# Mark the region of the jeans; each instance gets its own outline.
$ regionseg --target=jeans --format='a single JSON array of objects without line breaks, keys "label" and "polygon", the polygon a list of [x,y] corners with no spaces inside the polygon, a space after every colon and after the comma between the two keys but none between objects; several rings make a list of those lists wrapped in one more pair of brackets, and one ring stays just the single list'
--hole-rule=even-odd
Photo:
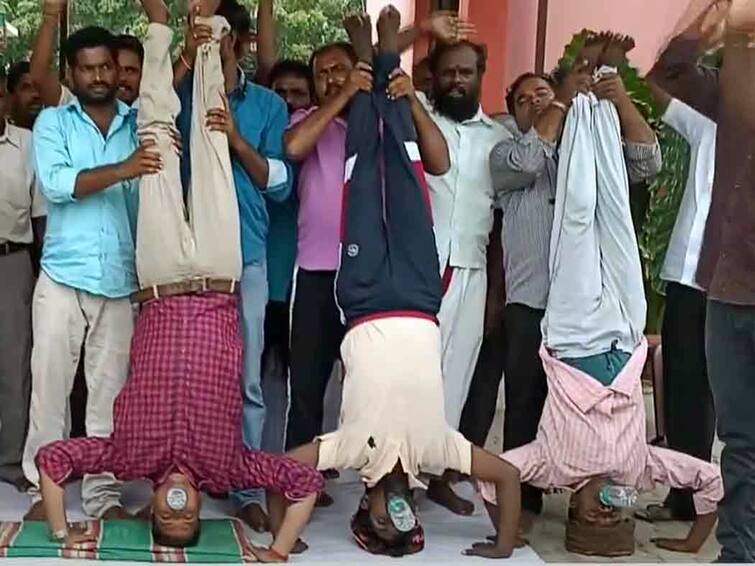
[{"label": "jeans", "polygon": [[[244,365],[242,389],[243,403],[243,437],[246,448],[260,450],[265,418],[265,407],[261,384],[261,362],[264,345],[264,323],[268,294],[267,271],[265,262],[244,266],[241,282],[241,300],[244,341]],[[232,493],[232,497],[237,504],[241,508],[253,503],[260,504],[263,500],[263,491],[255,489]]]},{"label": "jeans", "polygon": [[755,306],[739,306],[708,300],[706,330],[706,351],[708,362],[708,371],[717,419],[718,436],[725,446],[721,458],[721,468],[724,484],[724,497],[718,507],[719,519],[717,537],[723,548],[719,561],[724,563],[741,562],[755,562],[755,414],[752,409],[755,396]]}]

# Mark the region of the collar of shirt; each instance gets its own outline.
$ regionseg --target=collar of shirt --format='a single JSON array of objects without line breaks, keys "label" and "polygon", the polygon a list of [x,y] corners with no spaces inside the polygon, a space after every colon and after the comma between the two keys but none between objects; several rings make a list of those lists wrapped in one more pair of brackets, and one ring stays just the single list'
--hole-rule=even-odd
[{"label": "collar of shirt", "polygon": [[[106,138],[108,138],[123,125],[126,120],[130,117],[136,117],[136,109],[127,105],[121,101],[116,99],[115,104],[115,115],[113,120],[110,125]],[[99,130],[99,128],[80,103],[78,97],[74,97],[72,101],[67,106],[71,111],[77,113],[81,119],[88,122],[94,127]]]},{"label": "collar of shirt", "polygon": [[581,371],[551,356],[543,344],[540,353],[544,364],[551,368],[549,375],[560,381],[563,391],[582,413],[586,414],[594,408],[602,401],[615,393],[627,398],[631,398],[636,390],[638,378],[641,374],[647,355],[647,342],[644,338],[625,366],[610,386],[604,386],[595,379]]},{"label": "collar of shirt", "polygon": [[21,145],[21,141],[18,130],[18,127],[12,124],[6,119],[3,133],[0,136],[0,144],[9,143],[20,150]]}]

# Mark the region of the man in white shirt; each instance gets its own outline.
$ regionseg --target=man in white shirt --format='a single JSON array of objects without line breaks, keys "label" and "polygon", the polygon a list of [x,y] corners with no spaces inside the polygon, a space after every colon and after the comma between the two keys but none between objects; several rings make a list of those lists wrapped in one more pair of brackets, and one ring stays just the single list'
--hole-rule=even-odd
[{"label": "man in white shirt", "polygon": [[32,258],[32,250],[40,219],[46,214],[44,202],[37,189],[30,155],[31,132],[13,125],[6,120],[8,101],[5,76],[0,76],[0,274],[0,379],[0,480],[14,483],[20,488],[25,482],[21,464],[27,427],[31,381],[30,365],[31,347],[31,302],[35,279]]},{"label": "man in white shirt", "polygon": [[[711,392],[708,380],[705,347],[706,293],[695,280],[711,200],[715,165],[716,136],[717,128],[714,122],[679,100],[675,99],[651,82],[657,104],[663,112],[662,121],[678,132],[688,142],[690,149],[689,171],[684,194],[669,244],[661,274],[662,279],[666,282],[666,304],[662,332],[664,384],[663,393],[665,408],[668,447],[710,462],[715,426],[715,416]],[[651,521],[690,520],[696,516],[691,492],[672,489],[662,505],[651,505],[637,516]]]},{"label": "man in white shirt", "polygon": [[[444,292],[439,318],[442,338],[442,368],[444,381],[446,418],[451,427],[458,428],[482,341],[487,288],[486,251],[492,226],[494,194],[489,165],[490,150],[510,133],[484,113],[480,104],[481,86],[486,64],[486,53],[484,47],[465,41],[454,44],[439,44],[429,59],[432,76],[432,103],[425,102],[431,116],[442,132],[448,145],[451,164],[449,171],[441,176],[427,175],[430,192],[436,239]],[[473,512],[472,504],[455,497],[447,482],[431,482],[428,495],[457,514],[467,515]]]}]

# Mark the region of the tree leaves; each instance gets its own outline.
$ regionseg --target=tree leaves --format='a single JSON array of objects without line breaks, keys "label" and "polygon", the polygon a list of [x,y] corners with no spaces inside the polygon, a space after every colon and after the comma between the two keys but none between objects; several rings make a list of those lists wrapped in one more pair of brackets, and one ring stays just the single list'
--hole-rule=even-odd
[{"label": "tree leaves", "polygon": [[[326,43],[347,39],[341,23],[343,18],[349,12],[361,10],[362,0],[276,0],[276,18],[278,27],[279,47],[282,56],[307,61],[313,50]],[[75,30],[88,25],[100,25],[116,33],[129,33],[143,38],[147,27],[147,21],[139,4],[134,0],[68,0],[72,2],[71,19],[71,29]],[[19,29],[19,38],[11,39],[2,57],[3,64],[28,58],[41,17],[40,0],[7,0],[8,21]],[[173,24],[177,32],[175,43],[179,43],[182,37],[185,6],[184,0],[168,0]],[[240,0],[255,13],[257,0]]]}]

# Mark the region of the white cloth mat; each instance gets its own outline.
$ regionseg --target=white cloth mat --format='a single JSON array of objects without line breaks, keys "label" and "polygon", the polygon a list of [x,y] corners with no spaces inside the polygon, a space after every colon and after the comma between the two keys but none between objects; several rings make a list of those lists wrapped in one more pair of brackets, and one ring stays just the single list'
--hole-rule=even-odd
[{"label": "white cloth mat", "polygon": [[[305,565],[348,564],[388,564],[392,565],[429,564],[484,564],[488,562],[481,559],[461,556],[461,552],[475,542],[483,540],[494,531],[484,510],[468,484],[456,486],[459,493],[476,501],[477,508],[474,516],[465,518],[456,516],[422,497],[419,504],[419,515],[425,530],[426,543],[424,551],[416,555],[399,559],[373,556],[360,549],[352,540],[349,524],[363,490],[355,475],[347,474],[338,480],[328,482],[328,492],[335,498],[335,505],[325,509],[317,509],[303,538],[311,547],[306,553],[291,558],[292,563]],[[0,483],[0,521],[20,521],[30,504],[30,498],[17,492],[11,485]],[[37,566],[64,566],[93,565],[91,561],[34,558],[36,559],[6,559],[0,561],[5,566],[33,564]],[[149,490],[144,484],[135,483],[125,486],[123,500],[130,510],[140,507],[148,502]],[[205,496],[202,517],[219,518],[227,517],[232,511],[231,502],[213,500]],[[67,505],[70,521],[83,519],[80,504],[80,487],[78,483],[67,488]],[[517,550],[508,563],[545,564],[533,550],[529,547]],[[256,543],[268,544],[270,537],[247,531]],[[129,562],[100,562],[105,566],[131,566],[142,563]]]}]

